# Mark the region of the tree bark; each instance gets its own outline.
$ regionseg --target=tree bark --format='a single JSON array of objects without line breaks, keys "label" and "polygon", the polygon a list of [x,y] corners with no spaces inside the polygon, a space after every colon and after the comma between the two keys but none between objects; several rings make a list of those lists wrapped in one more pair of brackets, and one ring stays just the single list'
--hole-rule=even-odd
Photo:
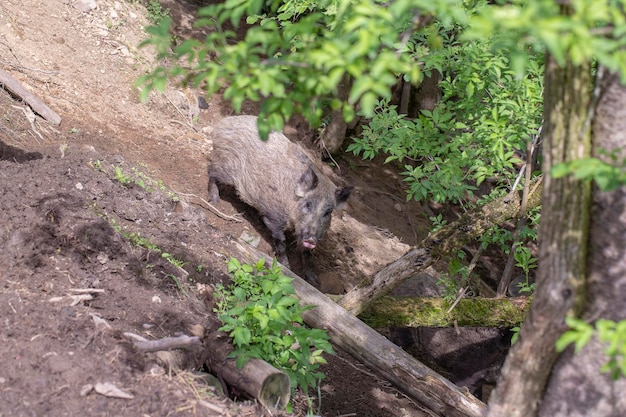
[{"label": "tree bark", "polygon": [[[310,326],[326,330],[331,338],[332,342],[348,352],[391,382],[406,394],[438,415],[448,417],[475,417],[484,416],[486,412],[486,405],[469,393],[464,391],[426,366],[381,335],[364,324],[356,317],[346,311],[288,269],[283,268],[283,274],[294,278],[293,285],[302,304],[315,306],[303,314],[304,321]],[[252,264],[263,257],[270,264],[272,259],[251,246],[233,241],[239,255]]]},{"label": "tree bark", "polygon": [[[594,187],[591,213],[590,236],[586,293],[587,308],[582,318],[591,323],[601,318],[617,321],[626,319],[626,299],[623,292],[626,287],[626,193],[626,185],[617,190],[605,193]],[[612,380],[609,375],[598,370],[607,360],[603,350],[607,346],[595,338],[576,355],[572,346],[558,358],[552,373],[539,413],[543,417],[581,417],[585,416],[604,417],[626,416],[626,379]],[[596,157],[603,159],[608,163],[614,163],[597,151],[617,152],[617,161],[623,161],[626,156],[626,87],[620,85],[618,75],[610,75],[601,84],[601,93],[593,125],[593,146]],[[602,69],[597,74],[604,73]]]},{"label": "tree bark", "polygon": [[461,326],[484,327],[511,327],[518,326],[523,321],[531,301],[526,297],[499,299],[469,298],[460,300],[453,310],[448,313],[449,303],[440,298],[394,297],[383,297],[369,305],[369,309],[358,316],[364,323],[373,328],[392,327],[448,327],[456,325]]},{"label": "tree bark", "polygon": [[[389,292],[404,280],[425,269],[439,259],[448,255],[461,248],[470,241],[479,237],[494,225],[499,225],[512,218],[516,217],[520,209],[521,195],[517,191],[477,209],[476,211],[468,213],[457,221],[446,225],[423,241],[396,261],[386,266],[371,278],[366,278],[340,299],[339,304],[347,310],[356,315],[366,310],[370,303]],[[536,207],[540,201],[540,188],[536,182],[531,188],[528,204],[528,209]]]},{"label": "tree bark", "polygon": [[583,299],[582,292],[584,280],[589,218],[590,185],[571,176],[558,179],[552,178],[549,174],[552,167],[559,163],[590,156],[590,121],[592,104],[590,66],[586,64],[578,66],[569,63],[560,69],[552,57],[547,57],[544,96],[544,124],[541,137],[545,144],[543,168],[545,175],[542,203],[542,210],[536,292],[533,303],[520,332],[520,339],[512,348],[505,362],[500,380],[489,401],[489,417],[524,417],[535,416],[553,365],[558,355],[555,349],[555,342],[565,329],[564,317],[570,312],[575,314],[581,310]]}]

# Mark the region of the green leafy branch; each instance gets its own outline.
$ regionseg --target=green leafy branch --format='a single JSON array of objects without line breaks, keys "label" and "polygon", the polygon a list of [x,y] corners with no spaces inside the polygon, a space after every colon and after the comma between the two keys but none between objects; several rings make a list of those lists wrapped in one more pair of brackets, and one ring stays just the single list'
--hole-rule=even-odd
[{"label": "green leafy branch", "polygon": [[578,318],[567,318],[566,323],[570,329],[563,334],[558,340],[556,344],[557,351],[562,352],[572,343],[575,347],[575,352],[579,353],[584,346],[588,344],[592,337],[597,336],[598,340],[606,345],[604,351],[609,360],[600,368],[602,372],[610,373],[612,378],[626,377],[626,320],[615,322],[611,320],[601,319],[595,322],[595,327]]},{"label": "green leafy branch", "polygon": [[590,180],[594,180],[600,189],[604,191],[612,191],[626,184],[626,159],[620,164],[606,162],[598,158],[589,157],[591,158],[583,158],[559,164],[553,167],[550,174],[557,179],[573,173],[575,179]]}]

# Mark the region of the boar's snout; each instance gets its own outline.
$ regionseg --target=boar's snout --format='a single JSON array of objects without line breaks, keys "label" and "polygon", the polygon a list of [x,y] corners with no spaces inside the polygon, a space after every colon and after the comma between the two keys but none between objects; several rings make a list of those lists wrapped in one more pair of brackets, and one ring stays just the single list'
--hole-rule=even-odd
[{"label": "boar's snout", "polygon": [[310,250],[315,249],[315,248],[317,244],[317,239],[313,237],[306,237],[301,240],[301,245],[302,243],[303,248]]}]

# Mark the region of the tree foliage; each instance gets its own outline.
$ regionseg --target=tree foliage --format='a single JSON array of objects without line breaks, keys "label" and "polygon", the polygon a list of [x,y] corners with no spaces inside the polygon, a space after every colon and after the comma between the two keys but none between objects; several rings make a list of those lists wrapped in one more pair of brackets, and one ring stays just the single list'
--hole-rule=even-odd
[{"label": "tree foliage", "polygon": [[[526,149],[526,143],[535,137],[541,124],[542,110],[542,79],[543,67],[540,57],[534,56],[527,62],[525,74],[519,75],[513,72],[507,55],[501,51],[493,51],[491,39],[461,42],[458,36],[449,34],[442,26],[439,38],[445,40],[441,48],[416,47],[413,53],[421,58],[424,73],[436,71],[441,75],[442,100],[433,111],[423,110],[416,119],[410,120],[397,113],[395,107],[381,101],[370,122],[364,129],[362,136],[347,149],[370,158],[381,152],[388,154],[386,161],[416,161],[411,164],[404,164],[409,199],[428,200],[443,203],[450,201],[459,202],[468,197],[486,178],[501,182],[510,188],[521,161],[519,157]],[[427,44],[417,35],[413,41],[417,46]]]},{"label": "tree foliage", "polygon": [[[160,59],[169,58],[170,68],[160,67],[138,80],[144,100],[152,88],[163,89],[169,77],[183,76],[197,86],[202,86],[210,95],[224,87],[224,95],[238,112],[245,100],[261,102],[259,131],[267,133],[270,126],[279,130],[286,119],[295,113],[303,114],[312,125],[318,126],[326,108],[341,109],[346,121],[353,118],[356,106],[367,115],[372,115],[378,97],[390,97],[390,88],[401,74],[408,81],[418,83],[420,75],[419,65],[407,51],[407,40],[414,30],[428,30],[435,14],[443,16],[445,21],[465,18],[464,11],[455,0],[433,2],[425,0],[400,0],[385,4],[375,0],[355,1],[350,0],[290,1],[229,0],[200,9],[196,26],[208,28],[209,34],[204,41],[188,39],[172,47],[169,19],[164,19],[158,26],[148,29],[151,36],[145,43],[155,46]],[[335,97],[337,85],[345,74],[355,79],[348,100],[343,102]],[[240,40],[236,30],[241,27],[244,15],[249,26]]]}]

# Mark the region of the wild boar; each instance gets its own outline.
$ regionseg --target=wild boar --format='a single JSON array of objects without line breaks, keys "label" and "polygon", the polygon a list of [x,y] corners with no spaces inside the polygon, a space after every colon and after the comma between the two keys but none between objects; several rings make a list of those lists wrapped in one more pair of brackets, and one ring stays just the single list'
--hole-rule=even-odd
[{"label": "wild boar", "polygon": [[209,197],[214,204],[220,200],[217,183],[233,186],[242,201],[253,207],[260,213],[274,240],[273,244],[278,262],[289,268],[285,232],[292,232],[296,238],[298,249],[302,257],[305,278],[312,283],[316,283],[316,276],[310,264],[310,250],[314,249],[330,225],[333,210],[342,206],[348,198],[353,187],[338,188],[319,168],[322,161],[317,161],[300,146],[292,142],[280,132],[271,132],[267,141],[260,140],[257,128],[257,116],[234,116],[225,118],[216,125],[210,135],[213,143],[213,150],[209,158]]}]

